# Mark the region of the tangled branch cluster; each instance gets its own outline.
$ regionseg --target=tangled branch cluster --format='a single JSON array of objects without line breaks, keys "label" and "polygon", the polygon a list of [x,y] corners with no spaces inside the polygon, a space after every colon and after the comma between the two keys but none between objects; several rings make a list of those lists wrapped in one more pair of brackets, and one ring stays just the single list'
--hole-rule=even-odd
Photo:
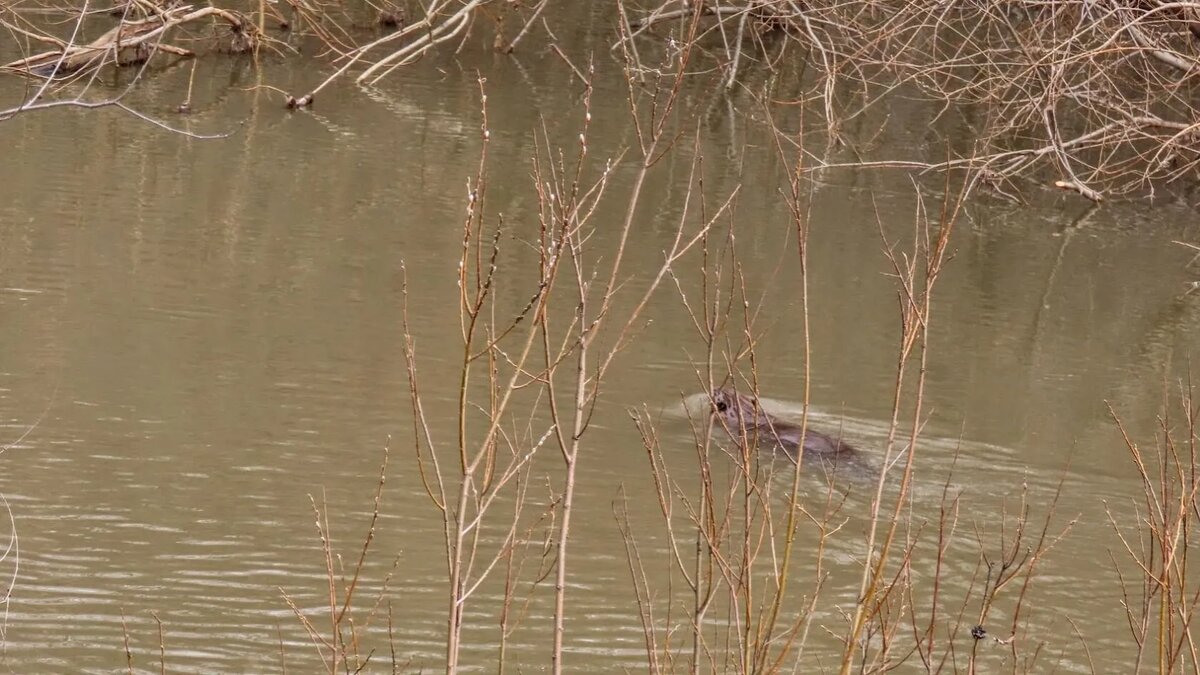
[{"label": "tangled branch cluster", "polygon": [[144,63],[156,51],[183,57],[195,56],[193,51],[164,42],[168,32],[175,28],[208,19],[224,23],[232,36],[230,50],[239,52],[253,50],[259,42],[259,30],[241,13],[211,6],[198,8],[176,3],[162,7],[146,0],[131,0],[109,12],[116,18],[116,25],[106,30],[97,38],[84,42],[82,37],[87,20],[106,13],[81,11],[75,16],[70,35],[64,39],[28,20],[22,13],[12,10],[12,21],[0,16],[0,24],[11,34],[22,38],[27,44],[40,43],[51,47],[46,51],[35,53],[4,65],[0,69],[34,76],[64,78],[72,74],[93,73],[107,64],[126,65]]},{"label": "tangled branch cluster", "polygon": [[1200,178],[1200,112],[1196,87],[1200,66],[1200,3],[1151,0],[997,0],[892,2],[885,0],[750,0],[738,5],[714,2],[690,11],[671,1],[632,18],[624,38],[630,43],[693,19],[704,23],[700,39],[717,46],[726,88],[734,85],[755,65],[776,70],[797,61],[816,73],[801,100],[823,113],[832,138],[838,140],[840,126],[895,94],[915,94],[942,104],[941,112],[970,109],[974,147],[943,163],[883,162],[876,164],[936,168],[971,168],[997,187],[1047,168],[1057,173],[1055,184],[1099,201],[1106,195],[1144,191],[1185,177]]},{"label": "tangled branch cluster", "polygon": [[[533,5],[495,0],[435,0],[412,13],[388,0],[378,4],[370,0],[287,0],[282,5],[264,0],[242,0],[242,11],[211,6],[197,8],[172,0],[119,0],[114,6],[95,9],[87,1],[70,7],[47,7],[33,3],[8,7],[0,3],[0,29],[21,45],[24,57],[0,66],[0,73],[14,73],[57,85],[81,82],[87,87],[105,67],[144,64],[159,54],[190,58],[196,52],[167,42],[183,29],[209,24],[216,28],[198,40],[232,53],[256,52],[263,46],[294,53],[295,49],[266,35],[266,25],[295,37],[308,37],[333,59],[334,72],[303,96],[284,95],[289,107],[308,107],[322,89],[346,74],[355,73],[359,84],[374,84],[398,68],[414,62],[439,45],[464,40],[482,14],[499,26],[508,12],[517,13],[524,26],[510,39],[497,34],[496,48],[509,53],[526,36],[550,0],[541,0]],[[68,104],[90,107],[101,105],[79,94],[72,100],[35,104],[50,87],[46,84],[22,106],[0,113],[0,119],[37,107]],[[365,30],[367,25],[384,29],[381,35]],[[102,103],[116,104],[120,97]],[[363,23],[364,16],[377,17]],[[58,20],[47,23],[47,15]]]}]

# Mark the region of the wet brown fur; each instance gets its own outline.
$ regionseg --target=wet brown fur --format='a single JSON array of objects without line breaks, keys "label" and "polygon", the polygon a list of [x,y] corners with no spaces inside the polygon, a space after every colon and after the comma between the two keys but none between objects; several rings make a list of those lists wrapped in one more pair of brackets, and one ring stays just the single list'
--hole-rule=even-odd
[{"label": "wet brown fur", "polygon": [[855,456],[860,453],[857,449],[841,440],[809,428],[802,430],[800,426],[782,421],[764,411],[756,398],[738,393],[731,388],[716,389],[711,393],[713,413],[719,422],[738,443],[756,443],[761,447],[773,446],[786,452],[790,457],[795,458],[798,450],[802,447],[805,454],[814,454],[826,459],[845,456]]}]

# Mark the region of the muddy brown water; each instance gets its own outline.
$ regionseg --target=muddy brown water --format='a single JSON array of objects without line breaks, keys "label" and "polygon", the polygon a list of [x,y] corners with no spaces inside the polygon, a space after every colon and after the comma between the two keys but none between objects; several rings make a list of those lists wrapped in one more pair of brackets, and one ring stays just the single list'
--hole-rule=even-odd
[{"label": "muddy brown water", "polygon": [[[125,666],[122,621],[127,625],[136,667],[158,668],[158,619],[172,672],[279,672],[281,643],[288,669],[310,671],[318,662],[279,588],[319,613],[325,576],[308,495],[329,500],[340,547],[351,559],[365,529],[382,448],[391,440],[391,471],[366,585],[371,592],[398,558],[389,593],[398,655],[414,666],[438,669],[445,630],[445,565],[438,520],[417,479],[401,341],[401,263],[405,264],[434,433],[450,439],[459,347],[455,283],[466,182],[476,168],[480,144],[476,68],[487,73],[491,122],[490,208],[504,212],[517,237],[533,235],[529,160],[544,116],[554,139],[569,144],[579,117],[577,84],[553,54],[531,54],[517,61],[470,53],[427,61],[371,90],[335,85],[312,112],[289,114],[267,93],[246,91],[259,77],[243,60],[216,57],[198,62],[193,116],[169,119],[198,133],[235,132],[225,140],[199,141],[163,132],[115,111],[26,114],[0,124],[0,323],[5,346],[0,352],[0,488],[12,509],[20,550],[4,560],[3,578],[17,575],[6,614],[4,667],[11,672],[109,672]],[[1133,654],[1108,553],[1118,545],[1102,509],[1136,493],[1136,479],[1104,406],[1107,400],[1144,437],[1198,341],[1200,293],[1182,294],[1198,273],[1175,240],[1200,241],[1193,196],[1091,208],[1075,197],[1032,188],[1028,206],[982,196],[969,202],[953,242],[954,258],[937,292],[921,499],[933,498],[961,435],[963,453],[953,482],[963,493],[964,523],[993,521],[1027,483],[1036,514],[1064,475],[1060,522],[1079,516],[1074,531],[1046,561],[1033,612],[1046,645],[1045,663],[1086,670],[1087,657],[1068,617],[1086,638],[1093,659],[1119,661]],[[572,669],[601,671],[644,664],[643,637],[612,505],[623,486],[648,556],[663,554],[645,456],[625,408],[669,409],[698,389],[691,361],[701,349],[677,295],[669,288],[654,299],[650,322],[610,376],[582,461],[566,646]],[[870,452],[889,416],[897,337],[896,300],[874,214],[892,237],[908,236],[916,202],[907,174],[824,173],[812,209],[811,269],[812,398],[817,423],[841,424]],[[686,92],[701,125],[707,187],[715,197],[742,185],[735,222],[749,286],[766,296],[759,356],[765,393],[794,405],[803,369],[793,241],[780,191],[786,176],[748,98],[710,106],[698,89]],[[633,279],[653,267],[678,216],[689,165],[681,156],[653,174],[631,245]],[[613,157],[632,140],[617,64],[600,62],[591,154]],[[510,664],[532,670],[548,666],[549,588],[544,586],[512,640]],[[880,155],[940,154],[917,114],[900,106],[879,141]],[[498,633],[491,595],[469,614],[465,661],[480,671],[494,670]],[[187,65],[148,79],[137,102],[164,115],[187,87]],[[692,438],[684,421],[665,413],[660,420],[666,456],[685,466]],[[816,620],[838,631],[852,586],[838,578]],[[294,61],[265,64],[265,81],[306,83],[314,69]],[[974,562],[969,552],[954,560],[948,588],[962,593]],[[855,561],[861,526],[835,544],[835,559]],[[816,631],[809,667],[832,654],[833,642]],[[512,257],[513,287],[533,273]],[[610,190],[619,195],[629,176],[619,173]]]}]

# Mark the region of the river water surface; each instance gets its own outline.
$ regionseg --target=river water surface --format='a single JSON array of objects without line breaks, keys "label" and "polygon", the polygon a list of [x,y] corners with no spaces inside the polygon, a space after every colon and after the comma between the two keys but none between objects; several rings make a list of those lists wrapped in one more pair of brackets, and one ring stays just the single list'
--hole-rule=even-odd
[{"label": "river water surface", "polygon": [[[416,473],[401,324],[404,273],[434,435],[453,439],[459,343],[456,280],[467,181],[476,171],[481,144],[477,71],[487,78],[491,167],[488,207],[511,223],[513,245],[537,235],[530,160],[544,120],[552,141],[570,148],[581,117],[579,83],[557,56],[533,52],[510,59],[470,48],[460,56],[431,58],[367,91],[346,82],[330,88],[312,112],[288,113],[257,81],[311,86],[316,67],[296,59],[261,66],[219,55],[197,62],[192,116],[168,119],[198,133],[234,132],[224,140],[185,139],[112,110],[29,113],[0,124],[0,423],[0,489],[11,507],[20,549],[2,563],[15,580],[4,626],[5,668],[12,672],[110,672],[125,667],[125,633],[137,667],[158,669],[158,619],[171,672],[282,672],[315,672],[316,654],[280,590],[316,613],[324,603],[325,571],[309,496],[329,502],[336,542],[350,566],[366,528],[383,449],[391,443],[389,478],[363,592],[375,594],[396,560],[388,594],[400,662],[436,671],[444,652],[446,579],[440,524]],[[1032,615],[1046,645],[1040,668],[1088,669],[1080,633],[1094,659],[1126,659],[1132,652],[1109,552],[1118,550],[1103,504],[1128,517],[1139,485],[1105,402],[1145,440],[1200,336],[1200,293],[1183,294],[1198,273],[1177,241],[1200,241],[1194,197],[1089,207],[1078,198],[1027,185],[1028,206],[980,193],[968,203],[952,240],[953,258],[936,292],[921,499],[933,496],[958,445],[963,531],[995,522],[1027,484],[1035,515],[1044,513],[1057,480],[1065,479],[1056,522],[1079,521],[1044,562]],[[627,408],[657,410],[664,455],[683,466],[693,454],[689,424],[669,412],[699,390],[693,361],[703,350],[672,286],[653,298],[646,324],[610,374],[581,460],[566,645],[571,670],[641,670],[645,659],[641,623],[612,504],[623,489],[647,557],[666,567],[648,463]],[[823,173],[813,197],[809,256],[813,424],[840,424],[868,451],[877,448],[890,415],[898,332],[897,298],[880,234],[909,239],[918,195],[907,173]],[[758,356],[764,394],[793,404],[800,398],[803,363],[794,235],[781,193],[788,179],[755,102],[738,94],[716,104],[699,88],[684,93],[713,204],[740,186],[733,219],[749,288],[765,297]],[[688,178],[688,152],[679,152],[651,175],[630,245],[630,286],[651,274],[677,221]],[[618,62],[598,58],[591,156],[615,157],[633,141]],[[548,666],[549,585],[544,585],[512,639],[509,663],[532,671]],[[900,106],[875,142],[881,156],[944,155],[915,113]],[[495,669],[497,621],[486,600],[468,619],[466,663],[484,673]],[[161,116],[185,96],[190,64],[148,77],[137,104]],[[856,592],[849,575],[836,580],[817,622],[842,631],[838,604]],[[834,554],[852,563],[862,542],[857,522]],[[975,559],[966,553],[947,585],[962,594]],[[810,669],[834,652],[833,640],[815,631]],[[514,287],[535,277],[516,253],[508,259]],[[596,238],[617,235],[615,207],[599,229]],[[618,171],[610,190],[621,195],[629,175]]]}]

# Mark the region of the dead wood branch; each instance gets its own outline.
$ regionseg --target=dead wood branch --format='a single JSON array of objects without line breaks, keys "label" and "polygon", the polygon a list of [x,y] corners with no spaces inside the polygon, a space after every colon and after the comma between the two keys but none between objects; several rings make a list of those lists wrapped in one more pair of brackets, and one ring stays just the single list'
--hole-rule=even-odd
[{"label": "dead wood branch", "polygon": [[192,51],[160,42],[169,30],[178,26],[211,17],[224,21],[235,34],[243,36],[246,44],[257,44],[257,30],[252,23],[238,13],[213,7],[206,7],[194,10],[188,5],[160,11],[157,15],[139,21],[123,21],[93,41],[82,45],[60,43],[60,48],[33,55],[4,65],[2,69],[40,77],[60,76],[111,62],[118,64],[144,61],[149,55],[151,46],[165,52],[181,56],[194,56]]},{"label": "dead wood branch", "polygon": [[288,96],[287,107],[296,108],[309,106],[324,88],[347,73],[358,63],[366,60],[367,56],[381,47],[406,40],[412,40],[366,68],[355,80],[359,83],[373,84],[399,67],[414,62],[436,45],[460,36],[469,26],[476,10],[491,0],[470,0],[453,10],[454,0],[434,0],[421,19],[410,24],[397,32],[389,34],[353,49],[344,55],[345,63],[307,94],[300,97]]}]

